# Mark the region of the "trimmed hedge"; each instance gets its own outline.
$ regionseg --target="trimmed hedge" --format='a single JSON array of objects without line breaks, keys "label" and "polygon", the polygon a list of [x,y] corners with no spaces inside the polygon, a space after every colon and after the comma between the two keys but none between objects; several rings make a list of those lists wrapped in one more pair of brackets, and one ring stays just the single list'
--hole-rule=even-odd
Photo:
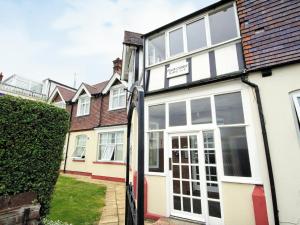
[{"label": "trimmed hedge", "polygon": [[0,99],[0,195],[13,195],[24,192],[32,191],[37,194],[39,203],[41,204],[41,216],[45,216],[48,212],[52,193],[58,177],[62,156],[65,138],[68,128],[69,114],[64,110],[44,103],[8,96],[1,96]]}]

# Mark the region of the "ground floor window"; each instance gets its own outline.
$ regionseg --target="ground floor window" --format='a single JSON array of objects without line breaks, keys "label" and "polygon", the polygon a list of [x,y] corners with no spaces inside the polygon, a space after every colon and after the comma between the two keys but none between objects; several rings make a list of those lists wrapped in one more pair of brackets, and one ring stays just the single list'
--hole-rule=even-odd
[{"label": "ground floor window", "polygon": [[99,143],[98,156],[98,160],[103,161],[123,161],[123,139],[124,132],[122,131],[118,131],[114,132],[108,132],[100,133],[99,136]]},{"label": "ground floor window", "polygon": [[75,149],[72,155],[73,158],[76,158],[81,159],[85,158],[86,148],[87,136],[85,135],[78,135],[77,137],[76,135],[75,145]]},{"label": "ground floor window", "polygon": [[158,131],[154,132],[150,132],[149,135],[149,162],[148,160],[149,166],[149,172],[164,172],[164,144],[163,131]]}]

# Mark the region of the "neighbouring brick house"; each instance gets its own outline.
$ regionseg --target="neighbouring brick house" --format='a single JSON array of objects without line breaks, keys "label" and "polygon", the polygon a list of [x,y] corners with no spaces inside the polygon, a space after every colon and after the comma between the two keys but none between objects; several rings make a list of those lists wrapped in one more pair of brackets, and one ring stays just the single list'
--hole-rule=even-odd
[{"label": "neighbouring brick house", "polygon": [[86,175],[96,179],[110,180],[123,182],[125,175],[125,165],[126,133],[127,120],[126,103],[126,94],[127,83],[120,80],[120,74],[122,62],[119,58],[114,61],[113,75],[109,80],[93,85],[82,83],[76,91],[67,90],[60,87],[56,88],[49,98],[50,103],[58,106],[65,107],[70,113],[70,129],[66,140],[64,158],[62,169],[67,173]]},{"label": "neighbouring brick house", "polygon": [[[128,82],[128,90],[135,83],[142,84],[145,92],[144,126],[145,148],[145,217],[155,219],[163,217],[178,217],[182,220],[211,225],[259,225],[300,224],[300,216],[300,127],[300,0],[220,0],[215,3],[145,34],[126,32],[123,44],[123,67],[122,78]],[[136,188],[135,175],[139,170],[137,160],[137,144],[133,141],[130,146],[132,150],[130,180]],[[131,134],[136,141],[138,132],[133,125]],[[137,117],[131,121],[136,126]]]}]

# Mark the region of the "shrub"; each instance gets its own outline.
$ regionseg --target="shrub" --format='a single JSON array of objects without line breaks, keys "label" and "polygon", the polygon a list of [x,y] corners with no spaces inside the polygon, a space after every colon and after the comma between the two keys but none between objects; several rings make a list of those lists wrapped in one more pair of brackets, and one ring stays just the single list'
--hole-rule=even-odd
[{"label": "shrub", "polygon": [[63,149],[66,133],[68,129],[68,122],[69,114],[64,110],[44,103],[8,96],[2,96],[0,99],[0,189],[0,195],[13,195],[24,192],[32,191],[36,193],[38,200],[41,205],[41,216],[45,216],[48,212],[52,193],[59,174],[59,170],[62,158]]}]

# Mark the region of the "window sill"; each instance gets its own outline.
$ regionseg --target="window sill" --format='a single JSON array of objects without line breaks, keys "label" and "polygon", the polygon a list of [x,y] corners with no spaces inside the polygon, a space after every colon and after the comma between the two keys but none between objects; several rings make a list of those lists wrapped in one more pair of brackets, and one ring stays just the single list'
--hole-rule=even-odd
[{"label": "window sill", "polygon": [[86,117],[90,115],[91,114],[86,114],[84,115],[76,115],[77,118],[82,117]]},{"label": "window sill", "polygon": [[73,162],[85,162],[85,159],[72,159]]},{"label": "window sill", "polygon": [[263,183],[260,179],[254,178],[238,177],[223,177],[219,180],[222,182],[227,183],[233,183],[244,184],[259,185],[263,185]]},{"label": "window sill", "polygon": [[126,165],[126,163],[118,161],[114,162],[115,161],[94,161],[93,164],[103,164],[118,165]]},{"label": "window sill", "polygon": [[109,108],[108,112],[109,111],[115,111],[119,110],[124,109],[127,107],[125,106],[123,107],[113,108]]},{"label": "window sill", "polygon": [[145,175],[148,176],[155,176],[162,177],[166,177],[166,176],[165,172],[145,172]]}]

